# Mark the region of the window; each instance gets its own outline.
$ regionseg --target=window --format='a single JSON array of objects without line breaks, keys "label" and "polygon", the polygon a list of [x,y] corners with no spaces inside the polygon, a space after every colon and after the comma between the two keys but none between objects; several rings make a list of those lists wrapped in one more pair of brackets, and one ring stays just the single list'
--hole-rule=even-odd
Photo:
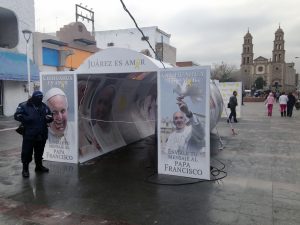
[{"label": "window", "polygon": [[144,36],[140,39],[143,41],[148,41],[149,39],[149,37],[148,36]]},{"label": "window", "polygon": [[[14,12],[8,9],[2,8],[0,4],[0,22],[1,20],[0,27],[0,48],[7,48],[11,49],[16,47],[18,44],[19,40],[25,41],[24,40],[24,38],[21,32],[19,32],[18,21],[18,20]],[[18,34],[22,35],[20,38]]]},{"label": "window", "polygon": [[258,68],[258,72],[263,72],[264,69],[263,66],[259,66]]},{"label": "window", "polygon": [[110,47],[114,46],[114,43],[112,42],[108,43],[107,42],[107,46]]},{"label": "window", "polygon": [[58,66],[60,65],[59,60],[59,51],[55,49],[52,49],[43,47],[42,52],[43,61],[43,65],[54,66]]}]

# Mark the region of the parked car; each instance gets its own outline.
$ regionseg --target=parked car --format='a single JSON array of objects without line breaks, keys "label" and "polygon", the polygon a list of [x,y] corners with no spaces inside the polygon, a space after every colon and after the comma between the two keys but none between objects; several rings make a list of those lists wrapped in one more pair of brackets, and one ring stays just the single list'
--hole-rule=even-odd
[{"label": "parked car", "polygon": [[263,96],[264,92],[263,90],[256,90],[254,93],[255,98],[256,97]]}]

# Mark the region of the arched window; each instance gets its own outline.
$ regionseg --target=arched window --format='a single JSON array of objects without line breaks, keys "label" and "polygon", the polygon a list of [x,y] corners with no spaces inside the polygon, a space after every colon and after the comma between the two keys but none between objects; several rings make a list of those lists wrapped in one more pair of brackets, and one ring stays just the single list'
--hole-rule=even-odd
[{"label": "arched window", "polygon": [[17,46],[19,38],[18,25],[17,18],[14,12],[8,9],[7,9],[0,7],[0,22],[1,20],[0,27],[0,32],[1,36],[0,41],[0,47],[3,48],[10,48],[8,49],[14,48]]}]

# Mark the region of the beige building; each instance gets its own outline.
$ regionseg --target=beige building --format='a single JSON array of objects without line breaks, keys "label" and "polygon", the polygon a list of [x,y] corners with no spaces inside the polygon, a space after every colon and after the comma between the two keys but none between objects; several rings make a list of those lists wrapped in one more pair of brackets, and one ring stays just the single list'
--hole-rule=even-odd
[{"label": "beige building", "polygon": [[249,31],[245,34],[244,39],[243,48],[241,56],[241,65],[240,70],[244,87],[244,89],[251,89],[253,86],[257,78],[262,77],[265,82],[265,86],[264,89],[269,89],[283,91],[294,91],[296,87],[296,72],[294,67],[294,63],[287,63],[285,60],[285,47],[284,34],[283,30],[279,27],[275,33],[275,38],[273,44],[272,58],[270,59],[260,56],[254,59],[253,43],[252,40],[253,38]]},{"label": "beige building", "polygon": [[33,36],[34,44],[34,60],[38,65],[41,72],[48,71],[63,71],[74,70],[78,68],[87,58],[99,50],[96,45],[95,37],[88,31],[83,23],[79,22],[73,22],[64,26],[58,31],[54,35],[36,32],[35,32]]}]

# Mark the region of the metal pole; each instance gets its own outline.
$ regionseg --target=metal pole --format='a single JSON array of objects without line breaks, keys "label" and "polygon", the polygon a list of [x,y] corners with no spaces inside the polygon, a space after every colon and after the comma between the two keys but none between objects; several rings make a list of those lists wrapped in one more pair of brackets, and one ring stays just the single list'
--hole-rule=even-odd
[{"label": "metal pole", "polygon": [[164,53],[164,48],[163,44],[164,46],[163,39],[163,35],[161,35],[161,40],[162,48],[161,61],[164,61],[163,55]]},{"label": "metal pole", "polygon": [[26,41],[26,49],[27,63],[27,68],[28,82],[28,98],[30,98],[30,88],[31,90],[30,83],[30,64],[28,52],[29,52],[28,47],[28,45],[29,47],[28,42],[30,40]]},{"label": "metal pole", "polygon": [[23,30],[22,32],[24,36],[24,38],[26,41],[26,52],[27,64],[27,68],[28,84],[28,98],[30,98],[30,91],[31,93],[30,88],[30,69],[29,52],[29,42],[32,32],[29,30]]}]

